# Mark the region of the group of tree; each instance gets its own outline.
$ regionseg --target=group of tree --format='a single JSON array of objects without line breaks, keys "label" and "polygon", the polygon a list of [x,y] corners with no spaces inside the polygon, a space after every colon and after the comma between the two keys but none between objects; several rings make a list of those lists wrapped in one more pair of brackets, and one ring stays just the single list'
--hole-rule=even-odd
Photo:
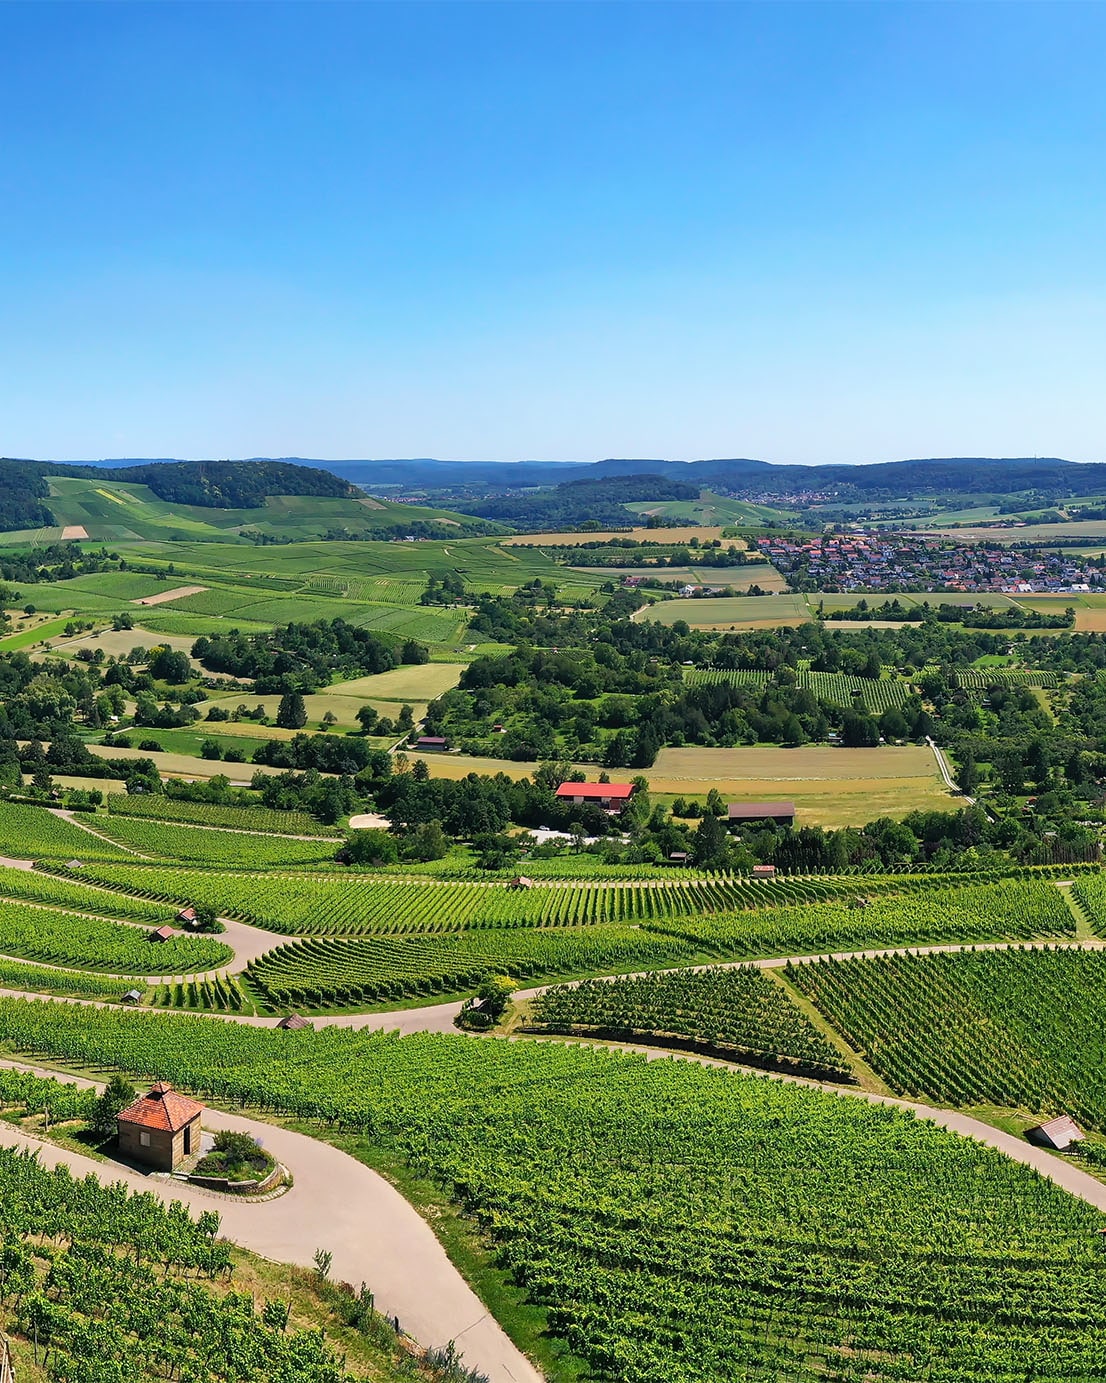
[{"label": "group of tree", "polygon": [[350,677],[384,672],[402,664],[419,664],[429,660],[427,647],[412,639],[399,641],[356,626],[340,619],[288,624],[267,632],[246,633],[233,629],[224,634],[199,637],[192,646],[192,655],[208,670],[252,681],[257,692],[310,692],[328,684],[335,676]]}]

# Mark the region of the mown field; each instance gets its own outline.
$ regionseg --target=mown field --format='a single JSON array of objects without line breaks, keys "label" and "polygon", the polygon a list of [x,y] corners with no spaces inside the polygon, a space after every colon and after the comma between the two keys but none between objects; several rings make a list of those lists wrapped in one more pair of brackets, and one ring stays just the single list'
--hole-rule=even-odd
[{"label": "mown field", "polygon": [[[694,628],[713,629],[733,629],[798,625],[813,618],[803,595],[786,593],[767,596],[678,598],[651,605],[634,618],[653,620],[668,626],[682,620]],[[719,579],[710,584],[726,584]]]}]

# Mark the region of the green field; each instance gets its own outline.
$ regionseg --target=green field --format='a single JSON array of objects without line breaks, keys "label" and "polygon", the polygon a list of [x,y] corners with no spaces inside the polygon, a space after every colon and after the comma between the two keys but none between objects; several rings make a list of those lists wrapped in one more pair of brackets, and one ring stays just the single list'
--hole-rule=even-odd
[{"label": "green field", "polygon": [[671,519],[682,519],[692,523],[707,525],[733,525],[759,527],[771,521],[794,522],[798,517],[797,512],[789,509],[766,506],[718,495],[704,489],[698,500],[666,501],[661,503],[643,502],[627,503],[625,507],[631,511],[643,516],[658,514]]},{"label": "green field", "polygon": [[681,620],[696,628],[750,628],[803,623],[812,618],[805,597],[799,594],[782,593],[768,596],[734,597],[706,597],[663,601],[650,606],[635,617],[655,621],[670,626]]},{"label": "green field", "polygon": [[591,1376],[636,1383],[742,1379],[749,1383],[938,1378],[954,1383],[1013,1383],[1013,1379],[1092,1380],[1101,1377],[1101,1341],[1106,1319],[1101,1283],[1100,1213],[994,1151],[901,1112],[769,1080],[543,1042],[502,1042],[342,1031],[279,1033],[186,1017],[164,1017],[0,1000],[0,1042],[60,1058],[158,1076],[203,1094],[342,1126],[348,1148],[443,1189],[486,1240],[516,1289],[545,1308],[543,1327],[584,1358]]}]

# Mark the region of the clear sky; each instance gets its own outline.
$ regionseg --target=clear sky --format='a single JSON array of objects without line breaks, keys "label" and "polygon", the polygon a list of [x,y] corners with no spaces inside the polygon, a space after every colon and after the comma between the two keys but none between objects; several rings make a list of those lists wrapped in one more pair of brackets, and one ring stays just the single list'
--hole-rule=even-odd
[{"label": "clear sky", "polygon": [[0,4],[0,454],[43,457],[296,455],[325,458],[432,456],[466,459],[752,456],[781,461],[870,461],[932,455],[1051,455],[1106,460],[1106,6],[1100,4],[568,3],[56,3]]}]

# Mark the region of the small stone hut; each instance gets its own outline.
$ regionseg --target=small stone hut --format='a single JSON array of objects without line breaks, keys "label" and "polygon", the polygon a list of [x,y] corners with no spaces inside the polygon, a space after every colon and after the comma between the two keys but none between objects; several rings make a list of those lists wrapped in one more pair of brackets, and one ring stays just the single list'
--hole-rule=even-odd
[{"label": "small stone hut", "polygon": [[199,1150],[203,1105],[175,1091],[166,1082],[157,1082],[147,1094],[117,1115],[118,1144],[121,1155],[163,1171],[172,1171],[187,1157]]}]

